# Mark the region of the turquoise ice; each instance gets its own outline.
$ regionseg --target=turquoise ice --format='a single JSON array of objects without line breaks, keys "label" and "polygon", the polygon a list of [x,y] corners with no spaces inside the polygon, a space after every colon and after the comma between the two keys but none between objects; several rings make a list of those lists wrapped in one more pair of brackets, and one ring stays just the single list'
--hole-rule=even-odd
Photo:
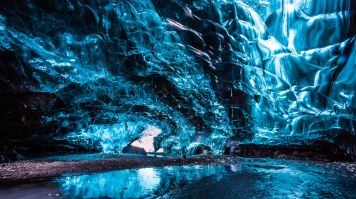
[{"label": "turquoise ice", "polygon": [[154,147],[171,153],[180,152],[182,147],[207,146],[215,153],[221,153],[226,142],[231,139],[243,143],[276,144],[304,144],[319,140],[332,141],[341,134],[355,135],[355,64],[356,60],[355,37],[355,4],[353,0],[263,0],[257,1],[241,0],[108,0],[10,1],[2,0],[0,8],[0,71],[1,115],[3,130],[0,141],[7,144],[11,140],[17,140],[20,145],[34,139],[50,140],[56,145],[63,142],[109,153],[114,152],[120,153],[127,144],[142,137],[146,129],[152,127],[160,129],[160,133],[154,138]]}]

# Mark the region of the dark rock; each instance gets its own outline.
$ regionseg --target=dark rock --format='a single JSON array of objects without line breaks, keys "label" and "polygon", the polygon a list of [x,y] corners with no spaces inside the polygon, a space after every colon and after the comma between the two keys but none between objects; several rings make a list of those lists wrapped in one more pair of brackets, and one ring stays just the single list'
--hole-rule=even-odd
[{"label": "dark rock", "polygon": [[133,154],[147,155],[147,151],[146,153],[145,149],[138,147],[132,146],[131,144],[123,148],[122,153]]}]

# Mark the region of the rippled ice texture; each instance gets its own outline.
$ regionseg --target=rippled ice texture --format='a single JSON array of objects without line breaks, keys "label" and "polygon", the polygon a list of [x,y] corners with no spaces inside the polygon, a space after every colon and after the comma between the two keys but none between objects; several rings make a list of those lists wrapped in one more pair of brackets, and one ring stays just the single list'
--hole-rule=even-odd
[{"label": "rippled ice texture", "polygon": [[177,152],[182,147],[203,144],[212,148],[215,153],[221,153],[227,139],[267,144],[288,143],[306,143],[313,140],[323,139],[332,140],[340,129],[354,135],[356,102],[355,97],[356,76],[354,75],[356,62],[355,31],[351,24],[355,22],[355,2],[351,0],[246,0],[242,1],[236,0],[116,0],[64,0],[50,1],[44,0],[10,1],[0,0],[0,68],[1,116],[3,131],[1,139],[5,144],[9,140],[30,138],[36,136],[45,139],[66,140],[74,144],[109,152],[120,152],[124,146],[141,136],[145,129],[153,126],[161,130],[155,141],[155,149],[163,148],[166,152]]}]

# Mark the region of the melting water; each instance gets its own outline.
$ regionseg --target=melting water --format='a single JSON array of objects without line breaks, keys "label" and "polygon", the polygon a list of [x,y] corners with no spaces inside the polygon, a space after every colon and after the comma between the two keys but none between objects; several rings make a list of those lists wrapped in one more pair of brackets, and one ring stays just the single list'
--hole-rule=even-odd
[{"label": "melting water", "polygon": [[230,165],[216,165],[151,168],[135,169],[86,174],[82,175],[67,175],[55,180],[51,182],[28,185],[22,185],[14,187],[0,188],[0,194],[1,198],[49,198],[53,197],[68,198],[169,198],[355,198],[356,182],[356,178],[333,170],[314,165],[310,163],[299,161],[267,159],[241,159],[240,161]]}]

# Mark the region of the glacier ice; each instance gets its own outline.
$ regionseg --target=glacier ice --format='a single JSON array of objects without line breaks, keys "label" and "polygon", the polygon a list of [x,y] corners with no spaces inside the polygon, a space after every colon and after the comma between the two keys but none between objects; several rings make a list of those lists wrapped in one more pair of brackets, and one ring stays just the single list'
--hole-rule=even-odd
[{"label": "glacier ice", "polygon": [[182,147],[208,146],[216,153],[222,153],[228,140],[235,140],[246,143],[277,144],[303,144],[318,140],[333,140],[341,131],[355,136],[355,92],[356,80],[354,76],[356,59],[355,36],[355,2],[351,0],[326,1],[322,0],[146,0],[60,0],[56,1],[30,0],[25,2],[17,0],[10,1],[0,0],[0,95],[1,133],[0,142],[5,143],[1,151],[18,145],[32,147],[24,143],[40,140],[39,146],[64,143],[105,152],[120,152],[129,143],[140,138],[145,130],[152,126],[161,130],[154,142],[155,149],[163,148],[167,152],[179,152]]}]

